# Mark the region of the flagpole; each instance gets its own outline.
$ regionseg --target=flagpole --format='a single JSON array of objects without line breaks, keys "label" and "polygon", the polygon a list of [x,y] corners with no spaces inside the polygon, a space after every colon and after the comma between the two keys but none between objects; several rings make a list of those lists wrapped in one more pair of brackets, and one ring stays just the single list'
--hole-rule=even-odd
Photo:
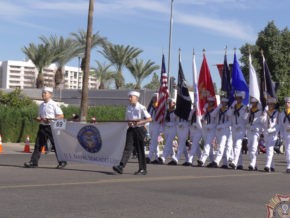
[{"label": "flagpole", "polygon": [[[169,38],[169,42],[168,57],[168,83],[169,91],[170,95],[171,95],[172,91],[170,85],[170,70],[171,56],[171,52],[172,36],[172,27],[173,19],[172,15],[173,9],[173,0],[171,0],[171,6],[170,19],[170,23]],[[171,97],[173,96],[171,96],[169,96]]]}]

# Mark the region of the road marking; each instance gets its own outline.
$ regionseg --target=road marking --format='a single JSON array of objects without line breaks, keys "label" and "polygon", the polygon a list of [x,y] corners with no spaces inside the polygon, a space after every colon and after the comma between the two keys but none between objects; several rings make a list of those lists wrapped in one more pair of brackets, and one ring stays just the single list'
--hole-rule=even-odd
[{"label": "road marking", "polygon": [[209,179],[220,178],[241,177],[263,176],[269,176],[273,175],[275,176],[278,174],[283,174],[281,173],[275,172],[277,173],[262,173],[240,174],[236,174],[220,175],[198,176],[172,176],[158,177],[140,176],[136,176],[133,178],[125,178],[107,179],[103,179],[96,181],[73,182],[57,183],[38,184],[16,185],[8,185],[0,186],[0,190],[7,189],[29,188],[47,187],[68,186],[89,185],[105,184],[124,183],[145,182],[166,181],[187,180]]}]

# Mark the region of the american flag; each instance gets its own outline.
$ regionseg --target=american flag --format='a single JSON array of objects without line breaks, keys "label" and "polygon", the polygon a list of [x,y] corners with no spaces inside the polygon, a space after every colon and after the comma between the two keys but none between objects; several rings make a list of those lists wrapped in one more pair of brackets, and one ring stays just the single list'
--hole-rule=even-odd
[{"label": "american flag", "polygon": [[158,100],[158,104],[155,117],[155,121],[159,123],[163,123],[166,109],[166,105],[169,94],[168,91],[168,77],[166,72],[165,63],[165,58],[163,53],[162,58],[162,64],[160,81],[159,96]]}]

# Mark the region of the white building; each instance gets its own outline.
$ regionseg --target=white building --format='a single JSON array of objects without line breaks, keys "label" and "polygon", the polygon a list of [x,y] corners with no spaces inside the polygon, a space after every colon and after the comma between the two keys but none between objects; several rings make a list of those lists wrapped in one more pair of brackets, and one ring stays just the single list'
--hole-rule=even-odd
[{"label": "white building", "polygon": [[[38,73],[38,71],[34,64],[30,61],[18,61],[9,60],[0,62],[0,88],[5,89],[10,89],[19,88],[23,89],[28,88],[35,88],[35,83]],[[82,89],[82,84],[83,76],[82,72],[80,68],[74,67],[64,66],[64,83],[62,87],[66,89]],[[55,64],[51,64],[51,65],[43,69],[44,83],[46,86],[50,86],[54,87],[54,77],[57,67]],[[99,87],[99,83],[96,77],[89,75],[89,89],[96,89]]]}]

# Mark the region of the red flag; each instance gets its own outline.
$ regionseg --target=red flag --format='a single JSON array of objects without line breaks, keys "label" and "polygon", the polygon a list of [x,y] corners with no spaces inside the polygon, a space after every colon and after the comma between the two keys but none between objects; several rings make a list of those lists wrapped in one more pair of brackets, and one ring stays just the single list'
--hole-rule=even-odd
[{"label": "red flag", "polygon": [[[207,101],[207,97],[210,96],[215,97],[215,93],[213,84],[210,72],[206,59],[205,54],[203,56],[203,60],[200,71],[198,83],[199,97],[199,107],[202,114],[204,114],[204,110],[203,109]],[[215,105],[217,105],[217,101],[215,99]]]},{"label": "red flag", "polygon": [[168,79],[165,66],[165,62],[164,53],[162,56],[162,64],[161,73],[160,84],[159,93],[158,104],[156,112],[155,121],[159,123],[163,123],[166,109],[166,103],[169,95],[168,90]]},{"label": "red flag", "polygon": [[220,77],[222,78],[223,70],[223,68],[224,64],[216,64],[217,67],[219,72]]}]

